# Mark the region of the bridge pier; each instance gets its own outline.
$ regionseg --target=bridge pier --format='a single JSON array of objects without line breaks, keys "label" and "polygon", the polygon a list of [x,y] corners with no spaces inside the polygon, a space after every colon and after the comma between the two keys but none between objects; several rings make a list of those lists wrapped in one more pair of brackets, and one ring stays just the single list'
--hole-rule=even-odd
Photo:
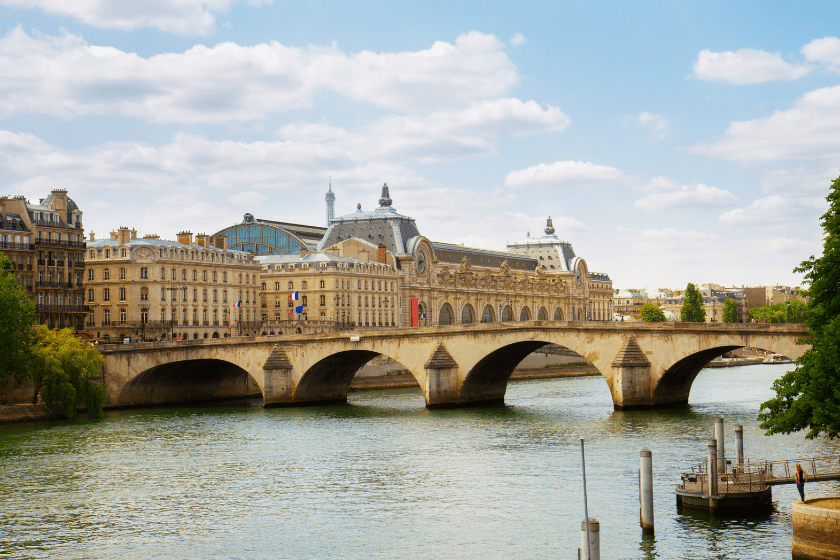
[{"label": "bridge pier", "polygon": [[440,343],[432,356],[425,364],[426,378],[424,390],[427,408],[444,408],[455,407],[459,405],[458,376],[458,365],[446,349],[444,345]]},{"label": "bridge pier", "polygon": [[263,399],[265,408],[273,407],[288,406],[293,404],[292,374],[293,366],[279,344],[276,343],[263,367],[264,376]]},{"label": "bridge pier", "polygon": [[634,336],[630,336],[623,345],[611,365],[612,369],[612,378],[611,389],[615,410],[653,408],[653,403],[650,378],[651,372],[651,364],[644,352],[638,344]]}]

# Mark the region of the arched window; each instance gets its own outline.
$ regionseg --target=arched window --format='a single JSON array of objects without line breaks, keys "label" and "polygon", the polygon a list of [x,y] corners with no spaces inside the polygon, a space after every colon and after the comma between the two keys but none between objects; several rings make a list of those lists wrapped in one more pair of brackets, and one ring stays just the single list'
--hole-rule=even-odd
[{"label": "arched window", "polygon": [[545,308],[544,307],[540,309],[538,313],[538,320],[543,321],[547,320],[547,312]]},{"label": "arched window", "polygon": [[505,306],[502,312],[502,322],[510,322],[512,319],[512,311],[510,306]]},{"label": "arched window", "polygon": [[562,321],[562,313],[560,309],[558,308],[557,308],[554,313],[554,321]]},{"label": "arched window", "polygon": [[462,311],[461,320],[461,324],[469,324],[473,323],[473,314],[472,309],[470,305],[465,305]]},{"label": "arched window", "polygon": [[441,308],[439,314],[439,325],[452,325],[452,310],[449,304],[444,304]]},{"label": "arched window", "polygon": [[520,321],[526,321],[530,320],[530,312],[528,308],[527,307],[523,307],[520,314]]},{"label": "arched window", "polygon": [[489,304],[484,309],[482,315],[482,323],[490,323],[494,321],[492,308]]}]

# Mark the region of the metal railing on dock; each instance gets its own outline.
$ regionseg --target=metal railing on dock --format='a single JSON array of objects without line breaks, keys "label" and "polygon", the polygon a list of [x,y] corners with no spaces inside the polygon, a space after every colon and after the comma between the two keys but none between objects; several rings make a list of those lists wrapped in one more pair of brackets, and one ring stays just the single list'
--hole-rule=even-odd
[{"label": "metal railing on dock", "polygon": [[[753,492],[760,491],[768,486],[795,483],[795,466],[798,462],[805,472],[809,482],[832,480],[840,480],[840,455],[831,456],[773,461],[749,459],[740,464],[731,465],[727,460],[727,472],[717,473],[719,494]],[[708,493],[708,483],[709,469],[708,460],[693,466],[690,472],[681,473],[681,489],[689,492]]]}]

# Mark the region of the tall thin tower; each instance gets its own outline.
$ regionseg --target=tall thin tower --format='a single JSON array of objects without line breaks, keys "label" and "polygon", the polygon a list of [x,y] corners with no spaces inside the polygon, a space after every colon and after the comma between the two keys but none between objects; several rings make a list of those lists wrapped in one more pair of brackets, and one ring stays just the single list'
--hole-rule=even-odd
[{"label": "tall thin tower", "polygon": [[329,227],[331,222],[334,218],[334,208],[335,196],[331,188],[331,176],[330,178],[329,189],[325,196],[326,204],[326,226]]}]

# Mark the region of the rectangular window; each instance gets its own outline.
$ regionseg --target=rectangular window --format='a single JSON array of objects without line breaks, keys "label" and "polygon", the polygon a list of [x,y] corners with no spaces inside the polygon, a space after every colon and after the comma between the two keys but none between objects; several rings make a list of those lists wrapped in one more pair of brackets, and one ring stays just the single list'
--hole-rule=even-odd
[{"label": "rectangular window", "polygon": [[94,280],[94,271],[93,269],[89,269],[88,272],[88,280],[90,281]]},{"label": "rectangular window", "polygon": [[160,278],[161,280],[165,280],[166,277],[165,272],[165,268],[161,268],[160,273]]},{"label": "rectangular window", "polygon": [[223,283],[227,283],[227,272],[223,272]]},{"label": "rectangular window", "polygon": [[119,300],[121,301],[125,301],[126,297],[126,289],[121,287],[120,289],[119,287]]},{"label": "rectangular window", "polygon": [[280,284],[279,282],[275,282],[275,290],[279,290],[280,288]]},{"label": "rectangular window", "polygon": [[119,270],[119,276],[120,280],[124,280],[125,278],[125,268],[121,267]]},{"label": "rectangular window", "polygon": [[108,268],[104,268],[106,269],[103,269],[103,279],[105,280],[109,280],[110,278],[110,272]]},{"label": "rectangular window", "polygon": [[291,282],[288,282],[288,289],[293,289],[293,282],[289,281]]},{"label": "rectangular window", "polygon": [[227,290],[223,290],[223,303],[227,303],[228,300],[227,295]]},{"label": "rectangular window", "polygon": [[325,306],[326,304],[326,296],[322,295],[320,297],[320,304],[321,306]]},{"label": "rectangular window", "polygon": [[93,302],[94,300],[94,290],[92,289],[88,289],[88,302]]},{"label": "rectangular window", "polygon": [[302,289],[305,290],[307,289],[307,283],[308,282],[304,281],[302,283]]},{"label": "rectangular window", "polygon": [[307,296],[302,296],[302,304],[303,306],[307,306]]},{"label": "rectangular window", "polygon": [[146,267],[141,267],[140,273],[141,271],[140,278],[143,279],[147,279],[148,277],[148,268]]},{"label": "rectangular window", "polygon": [[213,278],[213,282],[216,282],[217,280],[217,273],[218,272],[214,271],[212,276]]},{"label": "rectangular window", "polygon": [[104,288],[103,291],[103,301],[110,301],[110,293],[109,288]]}]

